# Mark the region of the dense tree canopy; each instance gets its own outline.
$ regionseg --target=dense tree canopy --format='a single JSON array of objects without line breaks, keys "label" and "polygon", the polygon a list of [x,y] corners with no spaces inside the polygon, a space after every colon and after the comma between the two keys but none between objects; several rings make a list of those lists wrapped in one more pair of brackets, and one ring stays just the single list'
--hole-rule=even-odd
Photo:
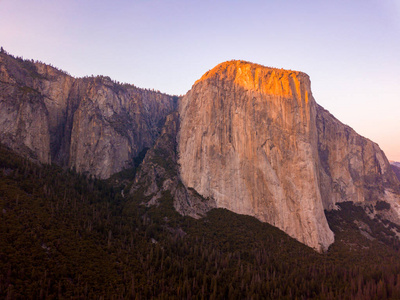
[{"label": "dense tree canopy", "polygon": [[400,298],[400,258],[398,241],[389,228],[395,225],[370,219],[362,209],[350,203],[341,204],[341,210],[327,213],[330,225],[336,236],[336,240],[327,253],[320,254],[294,240],[278,229],[248,216],[238,215],[223,209],[216,209],[200,220],[180,216],[174,209],[171,196],[165,193],[159,206],[145,207],[139,195],[129,197],[127,184],[136,170],[127,170],[107,181],[102,181],[52,166],[38,166],[14,154],[4,147],[0,148],[0,297],[9,299],[28,298],[116,298],[149,299],[153,298],[218,299],[371,299]]}]

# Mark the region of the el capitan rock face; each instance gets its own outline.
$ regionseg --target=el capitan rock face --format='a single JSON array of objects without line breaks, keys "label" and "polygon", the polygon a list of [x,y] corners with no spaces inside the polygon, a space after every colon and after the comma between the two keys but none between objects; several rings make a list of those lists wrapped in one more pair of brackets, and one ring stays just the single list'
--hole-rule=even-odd
[{"label": "el capitan rock face", "polygon": [[181,178],[184,184],[197,190],[201,195],[215,199],[217,206],[229,209],[238,213],[252,215],[283,230],[300,241],[318,250],[324,250],[333,242],[334,237],[325,218],[319,186],[318,136],[316,125],[316,105],[311,93],[309,77],[304,73],[268,68],[241,61],[233,61],[221,64],[204,75],[180,102],[179,109],[181,120],[181,128],[178,140],[179,161]]},{"label": "el capitan rock face", "polygon": [[86,172],[101,178],[105,178],[128,167],[133,158],[142,150],[152,146],[160,131],[165,117],[176,108],[176,98],[157,92],[137,88],[131,85],[122,85],[111,81],[108,77],[74,78],[65,73],[47,65],[14,58],[1,52],[0,57],[0,134],[1,142],[24,155],[44,163],[53,163],[74,168],[79,172]]},{"label": "el capitan rock face", "polygon": [[[399,184],[384,154],[376,144],[359,135],[336,119],[321,107],[316,104],[311,92],[309,77],[305,73],[269,68],[241,61],[233,61],[220,64],[202,77],[180,102],[179,109],[181,124],[178,140],[179,162],[182,181],[187,187],[193,188],[205,197],[215,199],[217,207],[223,207],[238,213],[251,215],[276,226],[298,240],[320,251],[326,249],[335,240],[325,218],[324,209],[335,209],[338,202],[352,201],[369,207],[371,217],[377,214],[399,224],[400,200]],[[390,209],[379,212],[373,209],[378,200],[390,203]]]}]

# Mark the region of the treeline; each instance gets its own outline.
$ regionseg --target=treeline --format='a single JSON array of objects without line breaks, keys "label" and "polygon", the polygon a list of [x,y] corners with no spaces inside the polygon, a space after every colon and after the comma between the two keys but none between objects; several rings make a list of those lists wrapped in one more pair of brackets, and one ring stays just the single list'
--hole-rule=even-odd
[{"label": "treeline", "polygon": [[379,239],[379,227],[367,238],[360,234],[349,215],[354,209],[361,221],[367,216],[350,204],[344,204],[343,210],[327,214],[337,241],[327,253],[320,254],[292,239],[281,231],[252,217],[238,215],[223,209],[212,210],[205,218],[197,220],[179,215],[173,208],[171,195],[165,193],[159,206],[146,207],[139,196],[129,198],[127,189],[116,184],[122,180],[102,181],[53,166],[39,166],[17,156],[4,147],[0,147],[0,298],[7,299],[32,298],[38,299],[67,298],[140,299],[161,299],[168,298],[191,299],[400,299],[400,258],[397,246],[385,232],[385,239]]},{"label": "treeline", "polygon": [[[2,47],[0,47],[0,54],[4,54],[20,63],[23,67],[29,71],[33,77],[37,77],[36,63],[37,64],[47,65],[56,70],[68,76],[73,77],[70,73],[54,66],[50,63],[45,63],[41,61],[37,60],[29,59],[24,59],[21,55],[21,57],[10,54]],[[133,84],[119,81],[111,79],[109,76],[100,75],[96,75],[90,74],[92,75],[88,75],[78,78],[89,80],[98,80],[101,82],[108,81],[114,85],[119,86],[122,88],[132,88],[145,93],[149,92],[158,94],[163,95],[168,95],[158,90],[147,88],[141,88],[137,87]]]},{"label": "treeline", "polygon": [[[63,70],[56,67],[51,64],[47,64],[41,61],[32,59],[24,59],[23,57],[15,56],[9,53],[2,47],[0,47],[0,53],[6,55],[20,63],[26,68],[31,71],[35,64],[38,64],[47,65],[60,72],[69,76],[71,76],[68,72]],[[36,73],[36,68],[35,71]]]}]

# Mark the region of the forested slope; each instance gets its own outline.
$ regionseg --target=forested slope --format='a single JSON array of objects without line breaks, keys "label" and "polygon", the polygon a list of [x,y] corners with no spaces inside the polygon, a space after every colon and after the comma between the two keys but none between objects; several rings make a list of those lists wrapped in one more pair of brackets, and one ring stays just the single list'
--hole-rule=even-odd
[{"label": "forested slope", "polygon": [[0,147],[0,297],[8,299],[29,298],[40,299],[63,298],[127,298],[148,299],[155,298],[216,299],[266,299],[379,299],[400,297],[400,262],[399,245],[390,230],[391,223],[386,224],[370,219],[364,211],[349,203],[341,204],[341,210],[327,213],[327,219],[337,239],[326,254],[320,254],[303,245],[276,228],[249,216],[238,215],[223,209],[214,209],[204,218],[197,220],[179,215],[174,209],[170,195],[165,192],[159,206],[145,207],[139,193],[127,198],[130,180],[123,180],[125,176],[134,176],[134,168],[105,181],[90,178],[53,166],[39,166],[14,154],[5,147]]}]

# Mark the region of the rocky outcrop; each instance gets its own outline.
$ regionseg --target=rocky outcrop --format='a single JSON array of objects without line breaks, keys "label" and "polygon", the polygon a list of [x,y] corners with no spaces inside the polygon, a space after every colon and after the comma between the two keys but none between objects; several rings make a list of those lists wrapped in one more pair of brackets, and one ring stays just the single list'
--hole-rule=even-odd
[{"label": "rocky outcrop", "polygon": [[158,136],[166,116],[175,109],[177,98],[157,92],[140,89],[130,85],[117,84],[107,77],[76,78],[47,65],[19,59],[1,52],[0,57],[0,138],[3,143],[20,153],[44,163],[55,163],[73,168],[80,172],[86,172],[101,178],[105,178],[129,166],[133,158],[141,151],[152,146]]},{"label": "rocky outcrop", "polygon": [[196,218],[202,217],[211,209],[216,207],[214,199],[205,199],[194,190],[186,187],[182,183],[179,176],[179,169],[177,161],[177,136],[179,129],[179,116],[176,111],[168,116],[161,134],[152,148],[147,151],[145,158],[140,167],[133,183],[130,193],[142,198],[144,204],[149,205],[158,205],[163,199],[163,193],[170,193],[173,199],[173,203],[176,210],[183,215],[187,215]]},{"label": "rocky outcrop", "polygon": [[352,202],[363,207],[369,216],[381,220],[387,220],[400,225],[400,183],[384,153],[377,144],[361,136],[348,126],[344,125],[321,106],[317,105],[318,148],[320,163],[320,189],[324,208],[329,210],[337,208],[336,204],[342,202]]},{"label": "rocky outcrop", "polygon": [[241,61],[234,61],[221,64],[204,75],[183,98],[179,106],[181,125],[178,147],[181,179],[186,186],[192,188],[205,197],[215,199],[217,206],[242,214],[252,215],[283,230],[300,241],[318,250],[324,250],[333,242],[334,237],[325,218],[319,186],[318,136],[316,125],[316,105],[311,92],[309,78],[305,73],[268,68]]}]

